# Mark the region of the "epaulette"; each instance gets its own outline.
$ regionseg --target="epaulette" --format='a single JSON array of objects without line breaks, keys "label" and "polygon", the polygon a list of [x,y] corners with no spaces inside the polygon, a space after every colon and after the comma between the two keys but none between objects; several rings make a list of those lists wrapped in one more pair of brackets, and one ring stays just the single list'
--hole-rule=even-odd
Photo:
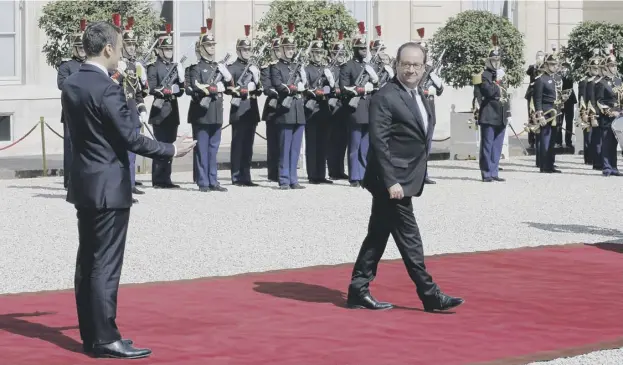
[{"label": "epaulette", "polygon": [[535,77],[535,81],[540,78],[543,74],[540,74]]},{"label": "epaulette", "polygon": [[482,84],[482,72],[480,72],[480,73],[472,75],[472,84],[474,85],[478,85]]},{"label": "epaulette", "polygon": [[580,80],[579,82],[586,81],[587,81],[587,76],[585,76],[581,79]]},{"label": "epaulette", "polygon": [[587,82],[591,82],[597,77],[595,76],[590,76],[592,77],[587,78]]},{"label": "epaulette", "polygon": [[596,79],[593,81],[596,83],[600,82],[603,78],[604,77],[597,77],[596,75]]}]

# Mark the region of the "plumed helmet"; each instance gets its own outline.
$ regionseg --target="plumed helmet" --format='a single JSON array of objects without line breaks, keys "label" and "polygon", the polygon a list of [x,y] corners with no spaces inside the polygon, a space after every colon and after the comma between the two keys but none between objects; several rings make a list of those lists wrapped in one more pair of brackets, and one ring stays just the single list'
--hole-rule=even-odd
[{"label": "plumed helmet", "polygon": [[359,22],[358,23],[358,27],[359,35],[355,36],[352,41],[352,47],[355,48],[367,48],[368,46],[366,41],[365,32],[365,22],[361,21]]},{"label": "plumed helmet", "polygon": [[296,41],[293,35],[295,29],[295,25],[293,22],[289,22],[288,25],[288,34],[281,37],[280,41],[280,45],[281,47],[290,46],[296,47]]},{"label": "plumed helmet", "polygon": [[80,22],[80,31],[72,35],[72,47],[82,46],[82,37],[86,28],[86,23],[87,25],[86,19],[82,18]]},{"label": "plumed helmet", "polygon": [[250,33],[251,25],[244,25],[245,37],[243,38],[239,38],[236,43],[236,47],[237,49],[242,48],[251,48],[252,44],[251,40],[249,37]]},{"label": "plumed helmet", "polygon": [[342,31],[338,31],[338,40],[334,42],[333,43],[331,46],[331,51],[334,52],[339,52],[344,50],[345,48],[344,42],[343,40],[344,36],[344,32]]},{"label": "plumed helmet", "polygon": [[156,36],[158,40],[156,47],[160,49],[171,49],[173,48],[173,44],[172,29],[171,24],[166,23],[168,24],[165,24],[165,30],[166,31],[157,33]]},{"label": "plumed helmet", "polygon": [[124,43],[134,43],[134,45],[137,41],[137,37],[132,29],[134,24],[134,17],[128,17],[126,25],[124,31],[123,29],[122,38]]},{"label": "plumed helmet", "polygon": [[277,25],[276,28],[277,37],[272,39],[271,44],[272,48],[275,49],[279,48],[282,35],[283,35],[283,29],[281,25]]},{"label": "plumed helmet", "polygon": [[201,27],[201,33],[200,37],[199,42],[200,45],[209,44],[216,44],[215,38],[213,32],[212,33],[213,20],[212,18],[208,18],[207,20],[206,18],[206,25],[205,27]]},{"label": "plumed helmet", "polygon": [[600,63],[603,67],[604,66],[616,65],[616,57],[615,57],[613,44],[609,44],[607,47],[607,56],[602,58]]},{"label": "plumed helmet", "polygon": [[381,27],[382,26],[379,25],[375,26],[375,27],[377,35],[377,39],[373,41],[370,42],[370,49],[379,51],[380,50],[384,50],[386,47],[384,42],[381,38],[382,32]]},{"label": "plumed helmet", "polygon": [[321,28],[317,28],[316,35],[316,39],[311,42],[311,48],[309,48],[313,51],[319,51],[324,49],[324,43],[322,39],[322,30]]}]

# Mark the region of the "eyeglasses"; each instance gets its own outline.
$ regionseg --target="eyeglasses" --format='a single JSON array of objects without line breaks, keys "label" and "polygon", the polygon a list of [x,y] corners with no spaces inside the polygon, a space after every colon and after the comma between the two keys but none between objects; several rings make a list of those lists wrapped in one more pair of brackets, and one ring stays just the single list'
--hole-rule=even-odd
[{"label": "eyeglasses", "polygon": [[399,68],[406,70],[413,68],[414,70],[419,71],[423,69],[425,65],[423,64],[412,64],[400,62],[398,65]]}]

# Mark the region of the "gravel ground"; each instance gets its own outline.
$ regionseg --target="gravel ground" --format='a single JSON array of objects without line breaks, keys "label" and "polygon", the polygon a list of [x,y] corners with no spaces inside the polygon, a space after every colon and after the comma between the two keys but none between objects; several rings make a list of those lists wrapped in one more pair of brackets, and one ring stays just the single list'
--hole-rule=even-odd
[{"label": "gravel ground", "polygon": [[[162,281],[349,262],[353,262],[366,232],[371,200],[366,190],[347,187],[345,181],[330,185],[308,185],[306,190],[280,191],[267,181],[264,169],[252,173],[260,188],[242,188],[229,185],[228,171],[219,171],[223,185],[230,190],[226,193],[200,193],[192,183],[192,173],[174,173],[174,181],[182,185],[182,191],[163,191],[145,187],[146,194],[139,197],[140,203],[133,206],[122,283]],[[612,196],[620,192],[623,178],[605,177],[582,164],[581,157],[567,155],[556,158],[562,174],[539,174],[533,163],[535,157],[523,157],[501,162],[505,170],[499,175],[508,179],[505,183],[481,183],[477,161],[431,161],[429,174],[438,184],[426,186],[422,197],[413,201],[427,254],[476,251],[578,242],[623,242],[623,231],[619,230],[621,213],[618,203]],[[22,292],[72,288],[77,241],[75,209],[66,202],[61,177],[17,180],[0,180],[0,225],[3,249],[0,258],[3,279],[0,285],[0,293]],[[557,360],[551,364],[623,364],[623,350],[593,353],[571,359]],[[398,258],[399,254],[394,245],[389,245],[384,258]],[[148,174],[138,178],[150,185]]]}]

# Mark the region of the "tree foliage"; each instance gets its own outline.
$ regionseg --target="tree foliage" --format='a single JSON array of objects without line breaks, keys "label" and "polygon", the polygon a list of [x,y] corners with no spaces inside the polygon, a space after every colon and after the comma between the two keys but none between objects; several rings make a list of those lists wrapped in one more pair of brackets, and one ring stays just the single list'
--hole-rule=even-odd
[{"label": "tree foliage", "polygon": [[522,83],[524,76],[524,43],[523,36],[509,20],[487,11],[476,11],[472,10],[462,12],[448,20],[445,25],[434,34],[429,44],[432,49],[432,57],[436,59],[442,50],[445,49],[443,60],[444,67],[440,73],[440,77],[449,85],[458,88],[472,85],[472,75],[483,70],[485,61],[492,46],[491,39],[493,34],[497,34],[501,50],[503,51],[502,64],[511,87],[518,87]]},{"label": "tree foliage", "polygon": [[39,28],[44,30],[47,36],[47,40],[42,50],[46,55],[46,62],[53,67],[57,67],[63,58],[71,57],[72,53],[71,46],[72,35],[80,31],[80,20],[85,18],[88,23],[99,21],[112,21],[112,13],[121,13],[122,24],[125,24],[127,18],[132,16],[136,19],[133,29],[137,37],[137,55],[141,55],[148,50],[155,39],[153,34],[160,29],[164,21],[153,8],[149,1],[138,0],[122,1],[107,0],[109,1],[82,0],[80,1],[52,1],[43,7],[43,13],[38,22]]},{"label": "tree foliage", "polygon": [[[593,50],[597,48],[601,50],[602,54],[606,54],[608,44],[613,44],[616,56],[623,50],[623,25],[603,22],[586,21],[579,24],[573,29],[569,35],[569,40],[564,52],[565,56],[571,65],[572,73],[574,79],[579,80],[585,75],[588,64],[588,60],[593,56]],[[619,72],[623,72],[623,59],[617,57]]]},{"label": "tree foliage", "polygon": [[337,40],[339,31],[344,31],[345,40],[357,33],[357,22],[348,11],[342,2],[329,2],[325,0],[308,1],[302,0],[274,0],[267,12],[258,23],[259,38],[262,43],[269,42],[277,36],[276,25],[282,25],[284,35],[288,33],[288,22],[295,23],[294,37],[298,45],[303,46],[316,38],[316,28],[322,28],[322,34],[326,50],[328,50],[331,43]]}]

